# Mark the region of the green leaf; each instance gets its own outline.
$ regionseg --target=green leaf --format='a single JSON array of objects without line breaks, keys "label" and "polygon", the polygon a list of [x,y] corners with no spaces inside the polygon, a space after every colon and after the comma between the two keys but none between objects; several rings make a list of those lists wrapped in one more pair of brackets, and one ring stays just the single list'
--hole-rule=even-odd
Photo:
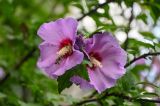
[{"label": "green leaf", "polygon": [[124,75],[124,76],[117,81],[117,86],[118,88],[121,92],[125,92],[130,91],[134,86],[135,88],[134,84],[135,86],[135,80],[136,82],[135,77],[132,73],[128,72]]},{"label": "green leaf", "polygon": [[155,43],[155,47],[156,45],[159,49],[160,47],[160,43]]},{"label": "green leaf", "polygon": [[140,71],[144,71],[145,69],[149,69],[150,67],[144,64],[145,65],[137,65],[130,70],[130,72],[132,72],[135,76],[140,77],[139,74]]},{"label": "green leaf", "polygon": [[147,97],[148,98],[149,97],[153,97],[151,98],[156,97],[160,98],[159,97],[159,95],[155,93],[147,92],[141,92],[143,93],[139,93],[141,94],[137,96],[137,98],[141,98],[144,97],[142,98]]},{"label": "green leaf", "polygon": [[147,43],[140,41],[139,41],[135,39],[130,38],[129,40],[130,44],[131,49],[132,48],[142,46],[148,48],[156,49],[153,47],[155,46],[149,43]]},{"label": "green leaf", "polygon": [[147,15],[143,13],[139,15],[135,18],[143,20],[143,23],[144,21],[146,25],[147,23]]},{"label": "green leaf", "polygon": [[160,15],[159,13],[160,11],[160,5],[157,3],[153,3],[149,2],[145,4],[147,5],[151,5],[147,8],[149,8],[150,14],[154,21],[154,23],[156,23]]},{"label": "green leaf", "polygon": [[58,92],[60,93],[66,88],[70,87],[72,84],[70,81],[70,79],[73,75],[77,75],[87,80],[89,80],[87,72],[85,65],[81,64],[82,65],[77,65],[77,66],[69,70],[63,75],[59,77],[58,76],[57,82],[58,80]]},{"label": "green leaf", "polygon": [[20,106],[41,106],[43,105],[32,103],[26,103],[22,101],[18,101]]},{"label": "green leaf", "polygon": [[127,50],[128,54],[133,54],[133,55],[137,54],[137,51],[139,50],[135,49],[129,49]]},{"label": "green leaf", "polygon": [[135,0],[124,0],[125,3],[127,7],[131,7],[134,1]]},{"label": "green leaf", "polygon": [[141,34],[146,38],[150,39],[154,39],[156,37],[150,32],[140,32],[140,34]]},{"label": "green leaf", "polygon": [[146,82],[140,82],[135,85],[141,84],[145,85],[149,85],[156,88],[160,88],[152,83]]}]

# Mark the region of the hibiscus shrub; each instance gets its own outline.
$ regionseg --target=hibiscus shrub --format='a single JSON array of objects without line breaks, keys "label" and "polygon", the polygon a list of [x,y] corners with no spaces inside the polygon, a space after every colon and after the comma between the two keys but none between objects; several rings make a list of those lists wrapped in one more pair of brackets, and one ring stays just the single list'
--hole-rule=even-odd
[{"label": "hibiscus shrub", "polygon": [[[88,38],[84,39],[82,35],[82,39],[78,39],[77,32],[77,21],[72,18],[68,18],[64,19],[60,19],[54,22],[52,22],[46,23],[41,26],[38,31],[38,35],[44,40],[39,46],[41,54],[37,64],[42,69],[46,75],[54,79],[56,79],[61,76],[72,68],[84,62],[82,61],[84,60],[88,62],[85,64],[88,71],[89,80],[87,82],[86,80],[79,77],[76,73],[80,73],[82,72],[77,72],[76,71],[72,79],[70,80],[77,84],[84,88],[89,86],[92,88],[94,88],[100,93],[106,89],[114,86],[118,78],[125,74],[125,70],[124,66],[126,62],[127,55],[125,51],[121,48],[117,41],[108,33],[101,33],[93,35],[93,38]],[[72,74],[67,75],[68,76]],[[77,40],[82,40],[80,41]],[[85,54],[85,59],[84,57]],[[65,79],[68,80],[70,79]]]},{"label": "hibiscus shrub", "polygon": [[159,24],[160,18],[160,0],[76,0],[46,0],[0,0],[0,29],[0,106],[142,106],[159,106],[160,102],[160,90],[159,86],[160,74],[160,43],[160,28]]}]

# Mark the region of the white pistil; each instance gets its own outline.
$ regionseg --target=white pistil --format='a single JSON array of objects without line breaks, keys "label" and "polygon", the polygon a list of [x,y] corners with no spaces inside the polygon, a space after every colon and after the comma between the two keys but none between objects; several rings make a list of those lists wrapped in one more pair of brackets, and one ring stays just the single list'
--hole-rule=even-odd
[{"label": "white pistil", "polygon": [[103,68],[102,67],[102,66],[101,62],[96,59],[93,57],[90,58],[92,64],[93,64],[97,67]]}]

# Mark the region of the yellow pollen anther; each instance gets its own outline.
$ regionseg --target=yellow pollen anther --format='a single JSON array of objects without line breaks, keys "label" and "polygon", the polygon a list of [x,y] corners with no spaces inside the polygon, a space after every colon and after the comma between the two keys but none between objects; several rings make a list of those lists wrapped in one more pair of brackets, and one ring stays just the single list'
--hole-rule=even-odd
[{"label": "yellow pollen anther", "polygon": [[101,62],[96,59],[97,58],[91,57],[90,59],[92,64],[96,66],[97,67],[103,68],[102,67],[102,66]]},{"label": "yellow pollen anther", "polygon": [[72,52],[72,46],[70,45],[66,45],[68,46],[65,46],[62,48],[57,52],[58,58],[60,58],[66,55],[67,54]]}]

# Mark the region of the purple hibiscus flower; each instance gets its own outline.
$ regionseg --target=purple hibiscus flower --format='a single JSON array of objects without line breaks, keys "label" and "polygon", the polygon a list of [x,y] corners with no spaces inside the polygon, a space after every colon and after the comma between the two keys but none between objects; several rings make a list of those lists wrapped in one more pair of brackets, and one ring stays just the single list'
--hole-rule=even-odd
[{"label": "purple hibiscus flower", "polygon": [[[114,37],[112,37],[112,35],[108,33],[103,33],[99,34],[95,34],[93,37],[86,40],[85,41],[86,46],[85,49],[88,57],[90,61],[90,63],[87,67],[88,72],[90,81],[87,83],[93,85],[96,90],[100,93],[104,91],[106,89],[112,87],[116,84],[116,80],[122,76],[125,72],[124,66],[126,63],[126,57],[127,57],[126,53],[120,46]],[[82,81],[79,81],[80,86],[83,85],[84,81],[80,79]],[[71,80],[74,84],[76,80],[77,80],[77,77],[75,81],[74,78],[75,80],[74,76]]]},{"label": "purple hibiscus flower", "polygon": [[61,19],[57,20],[54,22],[45,23],[41,26],[40,27],[37,34],[45,41],[39,45],[40,53],[40,57],[37,63],[38,67],[43,70],[44,70],[44,73],[53,78],[56,78],[61,75],[65,73],[65,72],[83,61],[83,53],[75,49],[74,47],[77,34],[77,22],[75,19],[71,18],[67,18],[65,19]]}]

